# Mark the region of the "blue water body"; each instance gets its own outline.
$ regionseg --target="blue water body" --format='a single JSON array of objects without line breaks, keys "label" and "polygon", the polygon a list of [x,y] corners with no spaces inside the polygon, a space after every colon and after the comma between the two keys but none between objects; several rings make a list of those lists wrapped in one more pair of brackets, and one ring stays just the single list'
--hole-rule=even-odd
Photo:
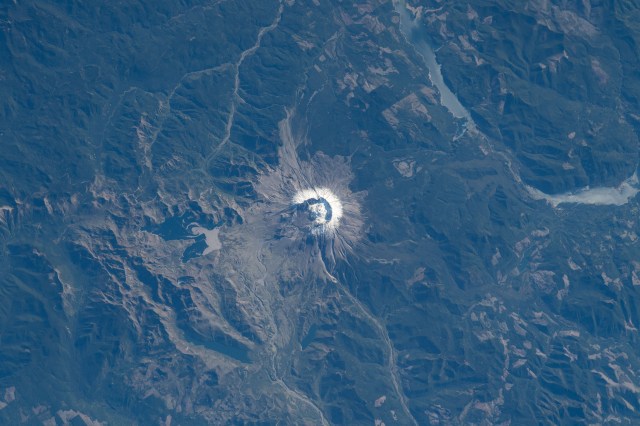
[{"label": "blue water body", "polygon": [[463,119],[469,125],[474,124],[471,116],[467,109],[462,105],[457,96],[453,93],[445,82],[441,70],[441,66],[437,61],[436,55],[433,49],[427,42],[421,32],[420,26],[420,22],[412,19],[409,11],[404,0],[394,2],[395,9],[400,17],[400,28],[403,35],[413,46],[418,54],[421,56],[429,70],[429,78],[432,83],[439,90],[441,104],[448,109],[453,116],[459,119]]}]

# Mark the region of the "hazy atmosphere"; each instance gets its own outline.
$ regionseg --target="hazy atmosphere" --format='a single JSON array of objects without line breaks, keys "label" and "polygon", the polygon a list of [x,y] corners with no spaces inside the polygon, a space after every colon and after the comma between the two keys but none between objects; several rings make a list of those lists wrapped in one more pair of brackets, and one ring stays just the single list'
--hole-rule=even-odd
[{"label": "hazy atmosphere", "polygon": [[380,0],[183,0],[79,1],[15,0],[0,6],[0,425],[90,426],[107,425],[640,425],[640,186],[638,175],[640,116],[640,4],[634,1]]}]

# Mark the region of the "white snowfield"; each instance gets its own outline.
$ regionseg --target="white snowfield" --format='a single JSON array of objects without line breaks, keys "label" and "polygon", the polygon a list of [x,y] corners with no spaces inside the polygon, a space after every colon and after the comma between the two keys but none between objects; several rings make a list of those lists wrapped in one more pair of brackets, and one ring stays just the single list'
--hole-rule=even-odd
[{"label": "white snowfield", "polygon": [[[302,204],[310,200],[320,200],[321,202],[314,204],[309,207],[315,217],[312,230],[313,233],[322,233],[335,231],[339,225],[343,212],[342,204],[338,197],[329,189],[325,187],[305,189],[296,193],[292,201],[294,205]],[[323,202],[327,203],[331,209],[330,217],[327,219],[328,212]]]}]

